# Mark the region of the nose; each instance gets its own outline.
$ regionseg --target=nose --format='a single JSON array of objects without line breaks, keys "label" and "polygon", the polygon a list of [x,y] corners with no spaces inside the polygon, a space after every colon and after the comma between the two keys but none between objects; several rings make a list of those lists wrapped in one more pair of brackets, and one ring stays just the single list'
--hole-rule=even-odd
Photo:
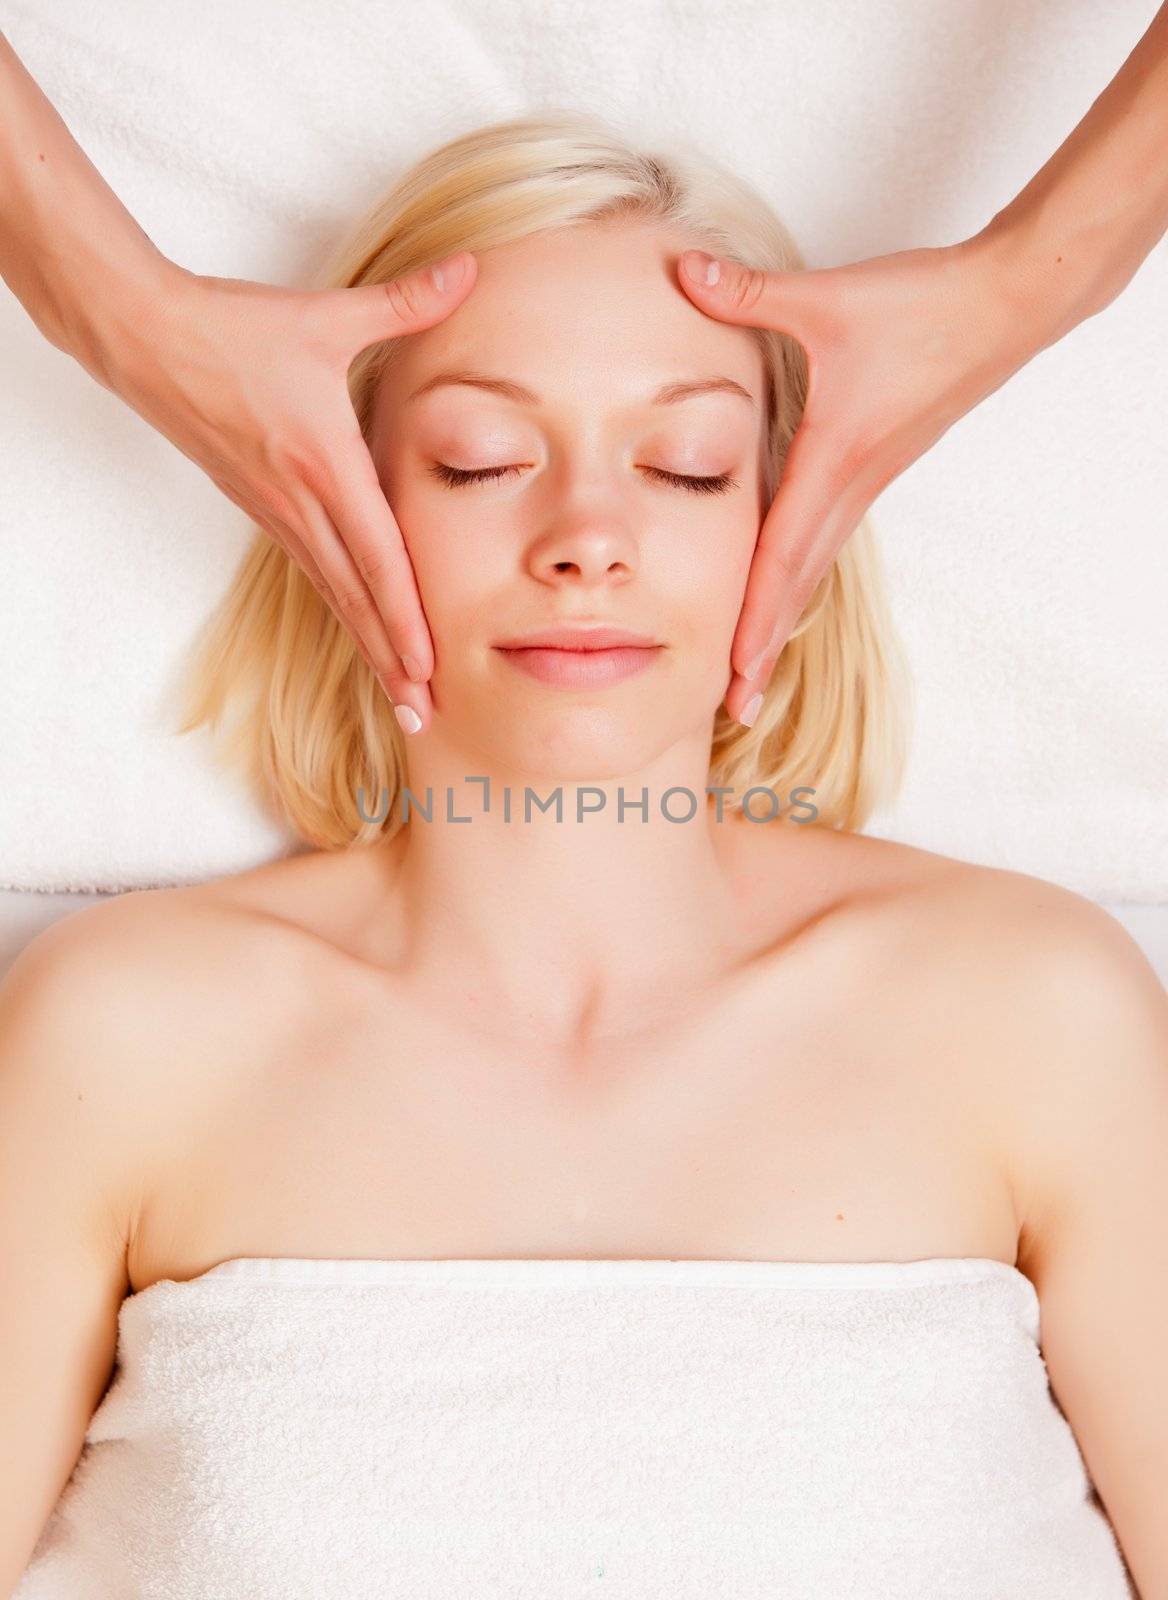
[{"label": "nose", "polygon": [[578,522],[572,527],[550,531],[533,542],[527,553],[528,570],[538,581],[554,586],[570,585],[577,588],[600,589],[623,585],[633,578],[636,568],[636,552],[634,542],[628,533],[613,522],[593,519],[586,522]]}]

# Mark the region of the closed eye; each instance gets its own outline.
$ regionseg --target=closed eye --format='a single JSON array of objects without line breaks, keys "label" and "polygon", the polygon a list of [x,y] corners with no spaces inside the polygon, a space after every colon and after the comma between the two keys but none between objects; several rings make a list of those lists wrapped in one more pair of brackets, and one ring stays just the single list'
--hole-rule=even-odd
[{"label": "closed eye", "polygon": [[[736,481],[729,473],[708,477],[682,475],[647,466],[643,470],[656,479],[693,492],[709,494],[724,493],[738,486]],[[439,478],[452,487],[490,479],[498,479],[520,470],[515,465],[471,470],[458,469],[439,462],[429,469]]]}]

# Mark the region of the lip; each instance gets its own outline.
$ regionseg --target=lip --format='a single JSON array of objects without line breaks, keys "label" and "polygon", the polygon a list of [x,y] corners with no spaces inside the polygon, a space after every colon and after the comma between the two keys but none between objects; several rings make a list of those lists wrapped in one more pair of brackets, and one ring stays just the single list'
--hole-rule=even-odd
[{"label": "lip", "polygon": [[606,625],[584,626],[551,627],[527,635],[496,642],[496,649],[517,650],[540,648],[573,651],[596,651],[620,647],[655,648],[658,642],[644,635]]},{"label": "lip", "polygon": [[615,683],[645,669],[658,659],[662,646],[645,636],[606,626],[549,629],[495,645],[501,656],[523,672],[545,684],[568,689],[585,689]]}]

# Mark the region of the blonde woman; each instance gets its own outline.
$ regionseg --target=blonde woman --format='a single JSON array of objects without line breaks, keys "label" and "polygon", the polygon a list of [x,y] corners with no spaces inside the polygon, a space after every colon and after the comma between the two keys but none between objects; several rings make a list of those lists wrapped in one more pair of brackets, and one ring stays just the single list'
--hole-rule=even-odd
[{"label": "blonde woman", "polygon": [[22,1600],[72,1596],[669,1595],[1116,1597],[1168,1589],[1161,1501],[1168,1444],[1162,1353],[1168,1328],[1168,1000],[1141,951],[1105,912],[1055,885],[863,836],[864,821],[896,790],[905,751],[907,688],[870,525],[859,526],[822,579],[770,674],[752,726],[726,714],[731,649],[754,546],[808,394],[806,356],[793,338],[703,315],[678,284],[680,254],[695,247],[774,273],[802,266],[791,237],[758,193],[696,150],[642,151],[597,118],[549,112],[454,138],[406,173],[336,252],[330,287],[402,282],[455,251],[473,253],[474,289],[433,326],[365,349],[348,374],[353,409],[406,542],[434,644],[431,725],[405,736],[363,652],[302,568],[260,529],[192,661],[181,727],[214,729],[225,757],[306,842],[301,854],[201,886],[127,894],[54,925],[24,950],[1,990],[5,1446],[16,1469],[1,1512],[3,1575]]}]

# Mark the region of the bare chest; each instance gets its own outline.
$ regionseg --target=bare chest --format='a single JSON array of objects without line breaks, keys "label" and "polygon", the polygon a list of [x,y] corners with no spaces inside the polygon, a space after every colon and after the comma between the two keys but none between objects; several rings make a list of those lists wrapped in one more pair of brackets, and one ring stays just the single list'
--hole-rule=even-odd
[{"label": "bare chest", "polygon": [[219,1061],[188,1064],[186,1100],[155,1173],[130,1256],[135,1290],[166,1276],[185,1280],[221,1260],[242,1256],[414,1258],[682,1258],[857,1261],[976,1255],[1015,1261],[1016,1220],[985,1095],[978,1092],[976,1017],[961,1015],[961,991],[924,1023],[911,971],[896,985],[812,964],[781,974],[761,970],[722,992],[680,1003],[675,1017],[628,1043],[567,1062],[520,1040],[503,1045],[452,1008],[417,1005],[403,992],[354,1003],[353,991],[323,988],[310,1025],[291,1043],[281,1018],[250,1012]]}]

